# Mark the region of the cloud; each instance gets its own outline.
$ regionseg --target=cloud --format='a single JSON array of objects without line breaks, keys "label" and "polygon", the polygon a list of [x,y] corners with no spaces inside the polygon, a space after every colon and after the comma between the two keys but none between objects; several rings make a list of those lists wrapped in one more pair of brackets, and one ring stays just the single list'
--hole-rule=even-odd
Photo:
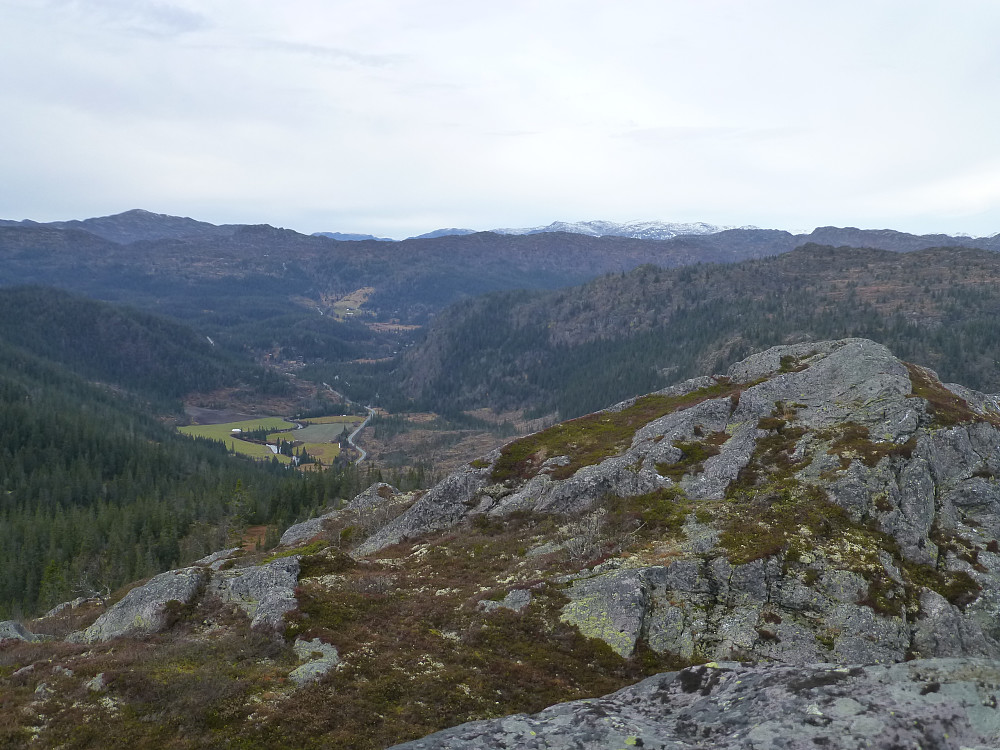
[{"label": "cloud", "polygon": [[775,0],[748,3],[731,0],[638,0],[622,5],[583,0],[481,4],[442,0],[291,0],[281,5],[254,0],[131,2],[123,0],[0,1],[7,36],[0,52],[0,100],[6,123],[0,138],[0,181],[13,188],[0,195],[0,215],[57,219],[111,213],[136,205],[216,221],[266,221],[307,230],[348,230],[403,237],[443,225],[484,227],[546,224],[555,219],[673,219],[783,227],[843,223],[991,233],[1000,227],[1000,200],[987,160],[1000,151],[1000,100],[993,96],[1000,58],[990,34],[1000,17],[996,4],[863,3],[857,0],[821,5]]}]

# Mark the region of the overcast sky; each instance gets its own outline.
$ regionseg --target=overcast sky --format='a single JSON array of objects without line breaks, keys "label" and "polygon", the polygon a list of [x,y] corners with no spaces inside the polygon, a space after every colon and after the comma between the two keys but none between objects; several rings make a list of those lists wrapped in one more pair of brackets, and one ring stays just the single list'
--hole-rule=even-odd
[{"label": "overcast sky", "polygon": [[829,225],[982,235],[1000,232],[1000,6],[996,0],[811,1],[807,0],[503,0],[198,0],[0,0],[0,218],[48,221],[106,215],[137,207],[219,223],[268,223],[304,231],[362,232],[400,238],[442,227],[496,228],[542,225],[553,221],[658,219],[800,230]]}]

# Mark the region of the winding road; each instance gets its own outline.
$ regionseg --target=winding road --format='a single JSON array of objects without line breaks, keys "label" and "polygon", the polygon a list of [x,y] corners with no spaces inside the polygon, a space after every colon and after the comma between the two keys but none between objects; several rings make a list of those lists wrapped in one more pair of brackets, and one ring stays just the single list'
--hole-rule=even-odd
[{"label": "winding road", "polygon": [[[365,419],[348,437],[347,441],[349,445],[358,451],[360,455],[353,463],[358,466],[367,456],[367,452],[354,442],[354,438],[365,428],[372,418],[376,411],[370,407],[365,405],[368,415]],[[329,391],[347,404],[354,403],[344,395],[334,390],[329,384],[324,382],[322,385],[326,387]]]},{"label": "winding road", "polygon": [[364,428],[370,421],[375,412],[371,407],[365,406],[366,410],[368,411],[368,415],[365,419],[348,437],[348,443],[354,448],[359,451],[360,455],[354,462],[355,465],[359,465],[367,456],[366,451],[355,443],[354,439]]}]

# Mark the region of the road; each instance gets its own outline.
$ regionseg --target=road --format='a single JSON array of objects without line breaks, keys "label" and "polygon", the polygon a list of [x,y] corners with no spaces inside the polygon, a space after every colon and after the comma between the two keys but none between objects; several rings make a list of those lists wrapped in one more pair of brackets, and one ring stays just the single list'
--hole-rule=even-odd
[{"label": "road", "polygon": [[348,437],[348,443],[354,448],[359,451],[360,456],[354,461],[355,465],[359,465],[365,459],[367,455],[366,451],[355,443],[354,439],[364,428],[370,421],[375,412],[371,407],[365,406],[366,410],[368,411],[368,415],[365,419]]},{"label": "road", "polygon": [[[358,466],[367,456],[367,452],[354,442],[354,438],[359,434],[370,421],[375,412],[371,407],[365,405],[368,415],[365,419],[348,437],[348,444],[359,452],[360,456],[353,463]],[[329,384],[324,382],[323,385],[333,394],[339,399],[348,404],[354,403],[344,395],[333,389]]]}]

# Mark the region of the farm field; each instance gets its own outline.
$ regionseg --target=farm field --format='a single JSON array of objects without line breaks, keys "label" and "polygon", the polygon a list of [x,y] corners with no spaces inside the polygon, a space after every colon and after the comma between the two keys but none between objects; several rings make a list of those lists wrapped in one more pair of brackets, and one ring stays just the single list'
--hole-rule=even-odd
[{"label": "farm field", "polygon": [[363,287],[345,296],[334,302],[333,307],[334,316],[339,320],[344,320],[351,317],[370,316],[371,312],[361,310],[361,308],[375,290],[374,287]]},{"label": "farm field", "polygon": [[[296,425],[279,417],[265,417],[257,419],[211,425],[193,425],[178,428],[181,433],[195,437],[204,437],[221,441],[225,444],[227,448],[239,454],[258,459],[270,459],[275,457],[271,450],[263,445],[247,442],[233,438],[231,430],[238,429],[248,431],[262,428],[270,430],[294,429]],[[291,459],[287,456],[277,455],[278,460],[284,463],[290,463]]]},{"label": "farm field", "polygon": [[337,442],[346,426],[350,432],[364,420],[359,417],[322,417],[302,421],[308,426],[292,432],[276,432],[269,434],[267,439],[269,443],[275,443],[280,439],[302,443],[308,454],[326,466],[330,465],[339,455],[340,449]]},{"label": "farm field", "polygon": [[[359,418],[350,422],[345,422],[317,424],[311,424],[300,430],[296,430],[294,434],[294,440],[306,443],[322,443],[338,440],[346,425],[349,432],[353,432],[354,428],[363,420]],[[288,435],[284,435],[287,440]]]},{"label": "farm field", "polygon": [[[331,465],[341,452],[337,441],[346,426],[350,432],[364,420],[358,416],[330,416],[302,420],[306,427],[302,429],[296,429],[297,424],[278,417],[269,417],[208,425],[194,425],[178,428],[184,434],[222,441],[229,449],[239,454],[257,459],[270,459],[276,456],[267,446],[237,439],[232,436],[232,429],[250,431],[263,428],[270,431],[267,436],[267,443],[275,444],[281,439],[301,444],[308,454],[325,466]],[[291,457],[279,454],[276,458],[283,463],[291,463]]]},{"label": "farm field", "polygon": [[340,446],[336,443],[305,443],[304,447],[309,455],[320,462],[325,466],[329,466],[340,455]]}]

